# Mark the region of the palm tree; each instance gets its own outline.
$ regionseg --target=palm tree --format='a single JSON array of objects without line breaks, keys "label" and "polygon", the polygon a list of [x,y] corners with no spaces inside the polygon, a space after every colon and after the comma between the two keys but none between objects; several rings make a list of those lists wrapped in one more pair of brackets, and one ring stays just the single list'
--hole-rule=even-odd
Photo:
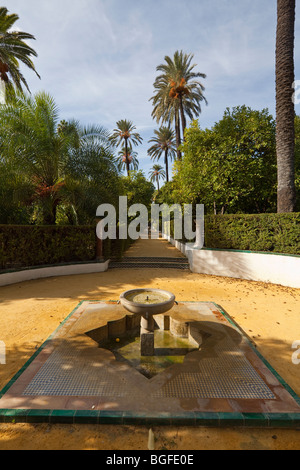
[{"label": "palm tree", "polygon": [[277,0],[277,28],[276,51],[276,136],[278,179],[277,206],[277,212],[294,212],[296,200],[294,161],[295,135],[294,121],[295,113],[295,108],[292,96],[293,94],[293,84],[295,79],[294,70],[294,42],[295,20],[295,0]]},{"label": "palm tree", "polygon": [[141,137],[137,132],[134,132],[136,128],[131,121],[125,120],[121,120],[116,123],[117,127],[113,132],[110,137],[110,141],[113,145],[117,147],[121,145],[125,148],[125,163],[127,171],[128,177],[129,175],[130,169],[129,152],[133,145],[137,145],[142,142],[143,139]]},{"label": "palm tree", "polygon": [[[199,77],[206,78],[206,75],[202,73],[196,73],[193,71],[197,64],[191,65],[193,58],[193,54],[186,54],[181,51],[176,51],[172,60],[169,56],[165,56],[165,63],[158,66],[156,71],[162,72],[156,79],[154,83],[155,93],[151,100],[154,108],[151,116],[159,122],[161,119],[163,123],[168,123],[175,122],[176,142],[178,148],[181,142],[181,132],[182,130],[183,140],[186,127],[186,115],[191,119],[198,116],[201,112],[201,102],[204,101],[207,105],[207,101],[203,94],[205,89],[201,82],[195,79]],[[179,150],[177,151],[179,159],[181,155]]]},{"label": "palm tree", "polygon": [[160,178],[165,178],[166,176],[165,172],[162,166],[155,164],[150,171],[149,174],[151,182],[156,182],[157,184],[158,191],[160,190],[159,183]]},{"label": "palm tree", "polygon": [[36,38],[31,34],[19,31],[10,31],[14,24],[19,18],[17,14],[8,14],[8,10],[4,7],[0,7],[0,76],[2,83],[11,88],[12,82],[18,90],[22,91],[22,83],[29,90],[26,80],[20,70],[20,61],[36,73],[36,75],[40,78],[31,59],[31,55],[37,57],[37,53],[24,40],[33,40]]},{"label": "palm tree", "polygon": [[148,150],[148,153],[154,161],[155,159],[159,160],[163,153],[164,154],[165,168],[166,181],[169,182],[169,175],[168,160],[170,156],[171,162],[175,158],[176,154],[176,148],[174,131],[168,127],[160,127],[160,129],[153,132],[157,135],[148,141],[155,144]]},{"label": "palm tree", "polygon": [[[47,225],[55,225],[57,209],[63,200],[68,200],[68,195],[66,189],[66,177],[71,159],[74,163],[79,152],[87,155],[89,151],[99,154],[100,143],[108,140],[108,134],[99,127],[89,127],[81,129],[76,121],[64,122],[59,122],[58,109],[53,99],[48,93],[40,92],[33,96],[26,96],[21,92],[17,92],[10,102],[0,108],[0,154],[4,156],[5,160],[23,172],[22,173],[33,186],[33,192],[31,200],[32,205],[38,208],[40,221]],[[81,179],[85,176],[82,170]]]},{"label": "palm tree", "polygon": [[137,152],[132,151],[131,147],[128,148],[128,153],[126,158],[126,150],[124,146],[121,151],[118,154],[118,158],[117,167],[119,171],[124,171],[126,168],[126,163],[128,159],[129,164],[129,168],[135,171],[137,171],[139,167],[139,162],[137,156]]}]

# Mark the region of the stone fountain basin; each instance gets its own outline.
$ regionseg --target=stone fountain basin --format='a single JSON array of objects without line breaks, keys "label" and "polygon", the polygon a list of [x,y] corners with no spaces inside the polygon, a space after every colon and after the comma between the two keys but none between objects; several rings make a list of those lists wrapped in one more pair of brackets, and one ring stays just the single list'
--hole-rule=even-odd
[{"label": "stone fountain basin", "polygon": [[[167,312],[173,308],[175,302],[175,298],[174,294],[164,290],[156,289],[150,289],[135,289],[124,292],[120,297],[120,301],[123,307],[130,312],[138,314],[142,316],[146,315],[156,315],[161,314]],[[146,300],[147,296],[149,299],[148,303]],[[139,299],[137,301],[132,299]]]}]

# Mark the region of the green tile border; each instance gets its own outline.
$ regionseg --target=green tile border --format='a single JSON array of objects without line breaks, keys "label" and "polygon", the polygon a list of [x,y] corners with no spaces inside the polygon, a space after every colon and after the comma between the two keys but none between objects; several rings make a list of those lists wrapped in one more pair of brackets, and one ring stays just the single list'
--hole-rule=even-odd
[{"label": "green tile border", "polygon": [[[161,412],[145,412],[102,410],[77,410],[23,409],[0,409],[0,423],[19,423],[36,424],[40,423],[59,424],[141,425],[146,426],[179,426],[223,428],[227,427],[248,428],[267,428],[300,429],[300,413],[277,413],[201,412],[185,412],[181,413]],[[300,405],[300,399],[291,388],[256,349],[239,326],[222,307],[213,302],[209,302],[216,307],[229,323],[233,325],[245,339],[254,352],[273,374],[281,384]],[[82,305],[86,302],[105,302],[94,300],[82,300],[18,372],[0,392],[0,399],[9,389],[20,376],[30,365],[40,352],[45,348],[48,343]],[[188,301],[183,303],[208,303],[206,302]]]},{"label": "green tile border", "polygon": [[16,423],[37,424],[41,424],[45,423],[54,424],[79,424],[120,425],[125,426],[129,425],[142,426],[185,426],[191,427],[224,428],[256,428],[273,429],[275,428],[300,430],[300,413],[267,413],[263,414],[255,413],[240,413],[236,412],[232,413],[194,412],[186,412],[174,414],[170,412],[158,413],[151,412],[147,413],[140,412],[97,410],[42,410],[44,409],[26,410],[19,409],[17,410],[0,410],[0,424],[5,423],[18,424]]},{"label": "green tile border", "polygon": [[267,251],[258,251],[242,250],[234,249],[216,248],[212,248],[204,247],[200,249],[200,248],[195,247],[194,250],[201,251],[210,251],[227,252],[240,253],[255,254],[259,254],[277,256],[282,256],[294,258],[300,258],[300,255],[297,254],[283,253]]}]

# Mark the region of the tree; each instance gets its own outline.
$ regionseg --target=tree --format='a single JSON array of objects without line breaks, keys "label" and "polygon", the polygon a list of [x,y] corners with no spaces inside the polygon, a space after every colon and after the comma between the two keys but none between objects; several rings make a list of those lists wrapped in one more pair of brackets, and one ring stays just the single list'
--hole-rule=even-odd
[{"label": "tree", "polygon": [[13,165],[0,158],[0,224],[17,224],[15,225],[29,224],[32,214],[31,208],[28,203],[32,197],[33,189],[31,182],[26,179],[20,170]]},{"label": "tree", "polygon": [[295,79],[294,72],[294,40],[295,18],[295,0],[277,0],[277,27],[276,50],[276,136],[278,179],[277,202],[277,210],[279,213],[284,212],[293,212],[295,207],[296,200],[294,176],[294,147],[295,143],[294,126],[294,120],[295,112],[293,98],[293,84]]},{"label": "tree", "polygon": [[[25,96],[22,92],[17,92],[15,97],[8,103],[0,108],[0,152],[4,162],[14,168],[16,173],[20,173],[26,182],[31,184],[32,191],[30,200],[26,203],[35,208],[35,222],[53,226],[56,222],[57,211],[60,205],[71,208],[73,212],[79,204],[75,193],[80,193],[79,186],[83,186],[86,179],[92,181],[92,177],[88,173],[87,164],[82,162],[89,162],[91,173],[93,164],[97,169],[97,179],[101,174],[101,180],[107,176],[102,167],[96,164],[97,160],[105,156],[110,161],[106,164],[115,168],[112,151],[108,152],[111,147],[108,141],[108,133],[100,126],[89,126],[82,129],[76,121],[59,121],[58,109],[53,98],[48,93],[40,92],[33,96]],[[101,189],[109,188],[109,182],[104,181]],[[93,208],[95,217],[97,205]]]},{"label": "tree", "polygon": [[164,123],[168,123],[175,122],[176,141],[179,159],[181,155],[179,148],[181,142],[180,127],[180,122],[182,131],[183,141],[186,127],[186,115],[191,119],[198,117],[201,112],[201,101],[207,102],[203,94],[205,89],[201,82],[195,79],[199,77],[206,78],[206,75],[202,73],[196,73],[193,71],[197,64],[191,65],[194,55],[176,51],[172,60],[169,56],[165,56],[165,63],[158,66],[156,71],[162,72],[156,79],[154,83],[155,93],[151,100],[154,107],[152,115],[159,123],[160,119]]},{"label": "tree", "polygon": [[186,140],[183,145],[184,157],[181,162],[176,162],[175,167],[174,185],[178,203],[204,203],[208,212],[220,213],[231,212],[257,213],[273,211],[276,206],[276,163],[275,122],[267,110],[255,111],[245,106],[225,110],[223,118],[212,129],[200,130],[197,120],[186,130]]},{"label": "tree", "polygon": [[125,168],[126,170],[126,164],[128,160],[129,166],[129,170],[132,170],[137,171],[139,167],[139,162],[137,156],[137,152],[134,152],[130,146],[128,149],[128,154],[126,157],[126,150],[124,146],[121,151],[118,153],[117,166],[118,170],[123,172]]},{"label": "tree", "polygon": [[154,166],[153,164],[152,170],[150,170],[149,174],[151,182],[156,182],[158,191],[160,190],[159,183],[160,178],[165,178],[166,176],[164,169],[160,165],[156,164]]},{"label": "tree", "polygon": [[31,59],[31,56],[37,57],[35,50],[28,45],[24,40],[33,40],[36,38],[32,35],[21,31],[11,31],[11,29],[15,23],[19,18],[17,14],[8,14],[8,10],[4,7],[0,7],[0,75],[1,81],[5,83],[9,88],[13,83],[18,90],[22,91],[22,84],[29,90],[26,80],[20,70],[20,61],[30,69],[34,71],[39,78],[40,78]]},{"label": "tree", "polygon": [[153,160],[157,159],[158,161],[161,157],[164,153],[165,173],[166,181],[169,182],[169,173],[168,160],[170,156],[171,161],[175,159],[176,153],[175,138],[174,131],[168,127],[160,127],[160,129],[153,132],[157,135],[148,141],[155,144],[148,150],[148,153]]},{"label": "tree", "polygon": [[300,210],[300,116],[295,116],[295,175],[296,199],[297,203],[296,207],[296,211],[299,212]]},{"label": "tree", "polygon": [[90,139],[82,128],[79,148],[77,147],[71,149],[66,170],[64,193],[64,203],[63,207],[64,211],[67,215],[68,223],[74,223],[74,219],[79,224],[93,224],[98,206],[102,204],[111,204],[118,209],[119,197],[123,191],[123,184],[116,165],[115,158],[113,150],[108,141],[107,133],[104,129],[98,128],[99,133],[97,138]]},{"label": "tree", "polygon": [[138,133],[134,131],[136,128],[131,121],[125,120],[121,120],[117,122],[117,127],[110,136],[110,140],[113,145],[117,147],[121,145],[125,148],[125,161],[128,177],[130,170],[129,151],[132,147],[133,144],[135,146],[142,142],[143,139],[141,137]]},{"label": "tree", "polygon": [[155,188],[152,182],[148,182],[142,170],[137,171],[131,171],[130,176],[126,176],[122,177],[123,191],[123,195],[126,195],[128,198],[128,206],[132,206],[134,204],[142,204],[146,206],[149,210],[151,206],[152,202],[153,195]]}]

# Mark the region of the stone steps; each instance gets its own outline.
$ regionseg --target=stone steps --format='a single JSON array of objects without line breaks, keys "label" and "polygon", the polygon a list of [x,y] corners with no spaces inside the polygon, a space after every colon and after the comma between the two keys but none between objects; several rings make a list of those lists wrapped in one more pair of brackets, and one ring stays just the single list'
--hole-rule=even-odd
[{"label": "stone steps", "polygon": [[155,268],[176,269],[189,270],[190,268],[187,258],[176,258],[164,257],[166,258],[158,257],[125,257],[120,261],[111,261],[109,264],[109,269],[118,268],[118,269],[139,268]]}]

